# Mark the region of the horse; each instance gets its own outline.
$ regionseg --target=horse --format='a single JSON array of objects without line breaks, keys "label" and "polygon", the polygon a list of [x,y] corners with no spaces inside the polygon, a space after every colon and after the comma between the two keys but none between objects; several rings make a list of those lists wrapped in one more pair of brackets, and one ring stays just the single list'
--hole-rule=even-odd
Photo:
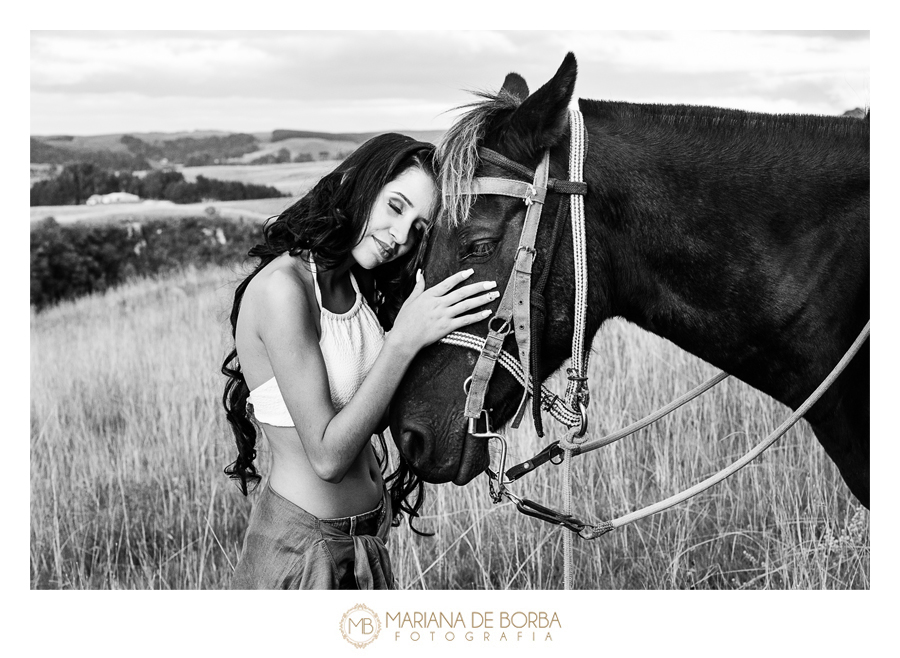
[{"label": "horse", "polygon": [[[869,319],[869,119],[804,115],[777,115],[711,107],[578,100],[587,138],[584,206],[588,288],[585,327],[587,345],[606,320],[617,316],[662,337],[795,410],[823,381]],[[576,58],[569,52],[553,77],[532,94],[522,76],[510,72],[498,93],[482,92],[438,143],[445,214],[429,234],[423,269],[427,281],[437,281],[464,267],[476,271],[471,280],[496,280],[499,291],[510,278],[526,210],[521,199],[491,194],[465,194],[475,176],[525,179],[525,174],[479,155],[485,147],[532,171],[549,151],[549,176],[565,181],[571,137],[568,114],[577,74]],[[472,372],[477,354],[450,344],[436,343],[421,352],[406,372],[390,408],[390,428],[397,447],[416,475],[425,482],[464,485],[490,466],[487,442],[471,436],[463,417],[464,383]],[[869,340],[805,417],[854,496],[869,507]],[[542,311],[545,321],[536,338],[541,343],[541,362],[532,364],[535,383],[548,377],[572,355],[575,268],[571,232],[554,233],[553,218],[570,197],[548,192],[537,234],[533,270],[545,279]],[[499,367],[490,381],[484,404],[496,426],[509,422],[522,399],[522,385]],[[467,329],[483,337],[490,327],[487,319]],[[510,333],[502,348],[516,355],[516,342]]]}]

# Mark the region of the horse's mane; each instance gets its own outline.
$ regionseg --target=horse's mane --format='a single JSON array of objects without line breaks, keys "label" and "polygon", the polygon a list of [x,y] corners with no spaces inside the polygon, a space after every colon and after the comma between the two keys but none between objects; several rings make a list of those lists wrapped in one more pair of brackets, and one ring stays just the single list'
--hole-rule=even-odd
[{"label": "horse's mane", "polygon": [[865,120],[849,117],[799,114],[771,114],[706,106],[646,104],[581,99],[580,106],[582,113],[601,120],[631,121],[636,127],[647,126],[649,122],[671,126],[709,130],[733,134],[752,129],[775,133],[782,132],[812,133],[822,135],[847,136],[869,133],[868,110]]},{"label": "horse's mane", "polygon": [[478,147],[484,138],[488,126],[495,117],[503,112],[515,109],[521,102],[518,98],[501,89],[498,93],[482,91],[473,93],[485,99],[460,106],[454,109],[471,108],[459,118],[443,136],[437,146],[437,155],[440,163],[439,180],[443,206],[441,216],[452,226],[457,226],[465,221],[474,198],[468,193],[479,162]]},{"label": "horse's mane", "polygon": [[[869,111],[864,119],[833,116],[788,114],[770,114],[704,106],[629,103],[625,102],[581,99],[578,104],[584,114],[602,121],[628,122],[637,130],[662,125],[734,135],[753,130],[774,134],[791,132],[841,137],[869,134]],[[485,137],[488,127],[500,114],[513,111],[522,100],[504,90],[497,92],[478,91],[473,93],[483,99],[459,106],[455,109],[468,109],[441,138],[437,146],[437,154],[440,165],[438,176],[442,199],[441,219],[454,227],[464,223],[474,199],[468,192],[479,164],[478,149]]]}]

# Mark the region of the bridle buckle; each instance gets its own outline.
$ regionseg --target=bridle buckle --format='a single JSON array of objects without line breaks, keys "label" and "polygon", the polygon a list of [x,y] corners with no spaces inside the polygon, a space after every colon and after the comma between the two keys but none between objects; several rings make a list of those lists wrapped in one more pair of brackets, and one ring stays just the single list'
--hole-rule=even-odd
[{"label": "bridle buckle", "polygon": [[[496,435],[491,429],[490,420],[488,410],[482,409],[478,418],[468,418],[468,434],[476,438],[492,438]],[[479,433],[477,425],[479,419],[483,419],[484,423],[484,431]]]}]

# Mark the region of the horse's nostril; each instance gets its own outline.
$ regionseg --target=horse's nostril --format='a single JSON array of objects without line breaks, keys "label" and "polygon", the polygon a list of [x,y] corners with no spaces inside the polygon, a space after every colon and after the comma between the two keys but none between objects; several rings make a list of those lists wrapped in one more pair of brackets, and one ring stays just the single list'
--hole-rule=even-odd
[{"label": "horse's nostril", "polygon": [[400,441],[401,448],[404,456],[410,462],[417,463],[428,457],[428,446],[425,434],[420,430],[416,429],[406,428],[401,432]]}]

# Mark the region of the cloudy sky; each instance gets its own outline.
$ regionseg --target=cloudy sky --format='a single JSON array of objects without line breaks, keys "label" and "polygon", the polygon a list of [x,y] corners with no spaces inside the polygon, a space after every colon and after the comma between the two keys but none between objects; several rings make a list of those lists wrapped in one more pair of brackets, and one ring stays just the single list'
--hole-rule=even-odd
[{"label": "cloudy sky", "polygon": [[677,32],[449,31],[310,31],[306,32],[162,31],[32,31],[30,39],[30,133],[36,135],[198,130],[267,131],[278,128],[330,131],[422,130],[447,128],[455,115],[447,110],[472,99],[466,89],[498,89],[507,71],[522,73],[533,91],[553,74],[567,51],[574,51],[579,63],[577,97],[642,102],[701,104],[768,112],[836,114],[869,104],[869,32],[779,31]]}]

